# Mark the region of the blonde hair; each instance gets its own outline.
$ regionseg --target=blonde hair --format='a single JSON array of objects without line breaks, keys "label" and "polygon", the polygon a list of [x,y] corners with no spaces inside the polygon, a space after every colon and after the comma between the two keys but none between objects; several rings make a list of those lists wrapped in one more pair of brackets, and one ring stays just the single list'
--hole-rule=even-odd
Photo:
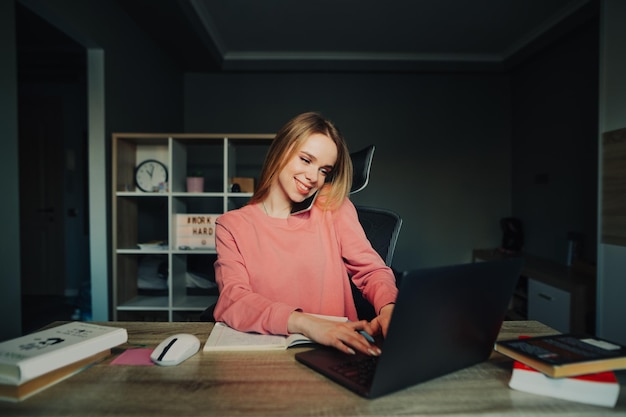
[{"label": "blonde hair", "polygon": [[332,122],[326,119],[320,114],[316,112],[307,112],[294,117],[283,126],[276,135],[270,146],[262,169],[257,188],[248,204],[260,203],[268,194],[273,183],[279,174],[289,161],[299,150],[305,141],[313,134],[323,134],[330,138],[337,147],[337,160],[330,175],[327,177],[325,185],[321,189],[316,200],[316,204],[324,209],[337,209],[348,195],[351,187],[353,171],[352,163],[346,143],[342,135]]}]

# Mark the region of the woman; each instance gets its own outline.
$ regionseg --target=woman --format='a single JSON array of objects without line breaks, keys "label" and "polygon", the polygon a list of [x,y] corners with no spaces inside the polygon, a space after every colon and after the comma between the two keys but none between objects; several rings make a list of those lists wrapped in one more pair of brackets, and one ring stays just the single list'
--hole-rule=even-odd
[{"label": "woman", "polygon": [[[226,323],[237,330],[273,334],[301,333],[320,344],[332,346],[351,355],[357,351],[372,355],[379,355],[381,351],[357,331],[363,331],[371,335],[386,334],[397,293],[394,275],[368,241],[359,222],[354,205],[347,199],[352,180],[352,165],[346,143],[334,125],[317,113],[309,112],[293,118],[278,132],[269,149],[255,193],[246,206],[223,214],[216,220],[216,247],[218,256],[215,264],[216,278],[220,294],[214,313],[215,319]],[[379,315],[370,322],[358,320],[348,276],[353,280],[364,296],[376,309]],[[349,322],[337,322],[310,314],[347,317]],[[313,203],[303,210],[300,206],[312,199]]]}]

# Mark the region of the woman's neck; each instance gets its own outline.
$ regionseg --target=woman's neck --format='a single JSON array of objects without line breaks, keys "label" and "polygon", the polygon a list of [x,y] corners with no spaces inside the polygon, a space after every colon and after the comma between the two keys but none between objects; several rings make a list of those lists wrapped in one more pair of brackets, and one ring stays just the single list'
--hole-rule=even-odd
[{"label": "woman's neck", "polygon": [[278,203],[269,197],[261,201],[259,205],[266,215],[270,217],[277,218],[281,218],[285,219],[288,218],[291,212],[291,204]]}]

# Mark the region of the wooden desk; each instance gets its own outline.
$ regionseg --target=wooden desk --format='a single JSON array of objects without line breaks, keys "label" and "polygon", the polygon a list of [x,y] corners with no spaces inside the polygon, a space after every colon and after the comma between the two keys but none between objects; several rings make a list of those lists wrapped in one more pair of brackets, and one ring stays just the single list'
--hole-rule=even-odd
[{"label": "wooden desk", "polygon": [[[199,353],[177,367],[137,366],[109,366],[109,359],[37,394],[21,403],[0,402],[0,415],[5,416],[202,416],[324,416],[458,415],[462,416],[491,415],[557,415],[579,416],[626,415],[626,390],[623,389],[617,408],[609,409],[548,398],[511,390],[507,385],[511,370],[511,361],[495,352],[489,361],[409,388],[374,400],[363,399],[295,361],[294,354],[306,347],[276,352],[259,352]],[[166,336],[182,332],[195,334],[204,343],[213,325],[209,323],[155,323],[120,322],[107,324],[128,328],[130,348],[139,345],[154,347]],[[555,333],[549,327],[533,321],[513,321],[504,323],[500,338],[514,338],[521,334],[536,335]]]}]

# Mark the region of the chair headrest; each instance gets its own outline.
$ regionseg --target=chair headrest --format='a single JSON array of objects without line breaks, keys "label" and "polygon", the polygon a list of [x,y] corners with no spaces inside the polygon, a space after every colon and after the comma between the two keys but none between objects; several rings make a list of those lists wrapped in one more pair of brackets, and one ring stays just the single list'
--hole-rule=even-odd
[{"label": "chair headrest", "polygon": [[368,147],[354,152],[350,154],[353,166],[353,180],[350,192],[350,195],[360,191],[366,187],[369,181],[369,175],[374,152],[375,150],[375,145],[369,145]]}]

